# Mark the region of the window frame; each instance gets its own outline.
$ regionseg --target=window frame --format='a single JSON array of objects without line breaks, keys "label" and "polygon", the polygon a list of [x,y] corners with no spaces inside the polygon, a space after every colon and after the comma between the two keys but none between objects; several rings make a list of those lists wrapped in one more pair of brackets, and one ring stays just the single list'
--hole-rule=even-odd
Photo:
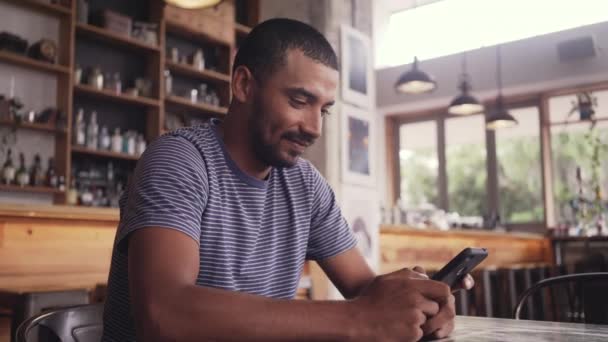
[{"label": "window frame", "polygon": [[[539,139],[540,139],[542,194],[544,209],[544,219],[540,222],[529,222],[506,224],[506,228],[510,231],[517,231],[539,233],[545,234],[548,228],[553,228],[556,224],[553,180],[553,161],[551,145],[551,128],[560,124],[551,123],[549,109],[549,98],[574,94],[587,91],[591,92],[608,90],[608,81],[549,89],[505,96],[504,102],[508,109],[512,109],[524,107],[538,107],[540,126]],[[449,209],[447,189],[446,159],[445,152],[445,120],[458,116],[448,114],[446,105],[421,111],[389,113],[385,115],[387,165],[389,180],[386,202],[395,204],[400,194],[399,133],[399,127],[404,124],[433,120],[437,120],[438,162],[438,182],[440,202],[442,209]],[[499,198],[497,173],[496,142],[495,132],[486,129],[487,198],[489,210],[496,210],[499,206]],[[486,111],[491,111],[494,105],[495,98],[483,101]],[[597,121],[608,121],[607,117]],[[568,123],[574,123],[580,121],[572,121]]]}]

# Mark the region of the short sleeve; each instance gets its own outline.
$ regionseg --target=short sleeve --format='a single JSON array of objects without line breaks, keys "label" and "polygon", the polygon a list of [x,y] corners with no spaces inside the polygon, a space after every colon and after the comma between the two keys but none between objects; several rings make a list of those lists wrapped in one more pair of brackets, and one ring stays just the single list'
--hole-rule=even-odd
[{"label": "short sleeve", "polygon": [[334,192],[324,178],[320,174],[313,166],[313,199],[311,225],[307,251],[307,259],[314,260],[321,260],[329,258],[339,254],[356,246],[356,240],[348,224],[342,215],[341,211],[336,200]]},{"label": "short sleeve", "polygon": [[206,168],[200,151],[189,141],[181,136],[173,135],[165,135],[150,145],[138,162],[127,193],[126,200],[121,209],[121,219],[116,240],[117,245],[130,234],[139,229],[147,227],[160,227],[174,229],[184,233],[199,243],[201,230],[201,219],[206,203],[208,191]]}]

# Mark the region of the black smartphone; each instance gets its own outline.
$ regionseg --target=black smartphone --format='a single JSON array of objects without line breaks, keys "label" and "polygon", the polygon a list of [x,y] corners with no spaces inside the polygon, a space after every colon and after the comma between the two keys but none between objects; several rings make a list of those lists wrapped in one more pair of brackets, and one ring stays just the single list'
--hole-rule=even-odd
[{"label": "black smartphone", "polygon": [[456,285],[469,273],[487,257],[488,253],[485,248],[473,248],[469,247],[464,249],[439,271],[433,275],[431,279],[438,281],[444,282],[452,288]]}]

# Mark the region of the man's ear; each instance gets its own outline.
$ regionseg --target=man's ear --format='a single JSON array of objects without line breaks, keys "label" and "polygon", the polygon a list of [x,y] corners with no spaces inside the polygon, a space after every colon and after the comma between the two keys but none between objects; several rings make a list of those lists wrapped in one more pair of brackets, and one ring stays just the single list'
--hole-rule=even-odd
[{"label": "man's ear", "polygon": [[253,89],[254,81],[253,75],[249,69],[246,66],[242,65],[236,68],[232,77],[232,90],[233,98],[238,101],[243,103],[247,102],[251,95]]}]

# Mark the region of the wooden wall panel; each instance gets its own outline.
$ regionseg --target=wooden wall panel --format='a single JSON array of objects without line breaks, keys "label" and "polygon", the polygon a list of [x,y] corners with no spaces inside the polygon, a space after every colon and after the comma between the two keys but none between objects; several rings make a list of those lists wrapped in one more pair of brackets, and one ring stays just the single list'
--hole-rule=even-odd
[{"label": "wooden wall panel", "polygon": [[380,237],[381,265],[381,273],[388,273],[406,267],[421,266],[428,270],[437,270],[443,266],[464,248],[469,247],[483,247],[488,249],[489,255],[480,267],[500,267],[531,263],[553,263],[553,258],[550,240],[539,235],[490,232],[466,231],[457,231],[419,230],[393,226],[391,227],[383,227]]}]

